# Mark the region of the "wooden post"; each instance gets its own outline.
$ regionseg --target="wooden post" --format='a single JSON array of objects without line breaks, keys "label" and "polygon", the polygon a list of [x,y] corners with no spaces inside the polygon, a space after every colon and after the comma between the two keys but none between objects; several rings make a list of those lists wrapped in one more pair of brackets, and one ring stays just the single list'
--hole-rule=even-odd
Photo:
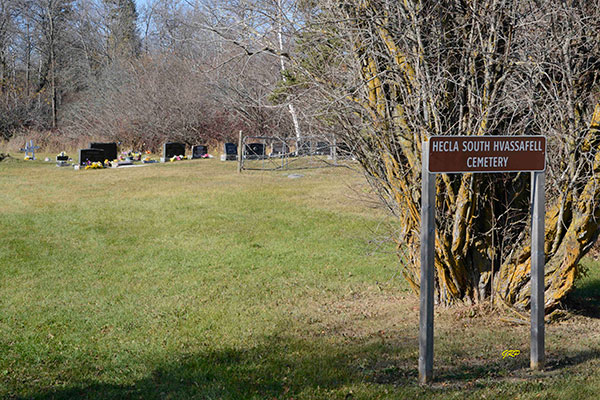
[{"label": "wooden post", "polygon": [[544,323],[545,311],[544,291],[545,287],[544,280],[545,255],[544,248],[545,223],[545,172],[532,172],[531,192],[532,204],[532,217],[531,229],[532,233],[531,254],[531,342],[530,365],[533,370],[540,370],[544,368],[545,358],[545,327]]},{"label": "wooden post", "polygon": [[336,136],[334,136],[333,139],[332,155],[333,161],[335,166],[337,166],[337,143]]},{"label": "wooden post", "polygon": [[238,165],[238,173],[242,173],[241,172],[243,168],[243,149],[242,144],[243,146],[242,130],[239,131],[238,147],[237,151]]},{"label": "wooden post", "polygon": [[421,384],[426,384],[431,382],[433,378],[433,353],[434,341],[433,337],[434,327],[434,273],[435,241],[435,175],[429,173],[429,140],[422,143],[422,182],[421,205],[421,229],[420,238],[421,242],[420,255],[421,268],[420,287],[420,314],[419,337],[419,380]]}]

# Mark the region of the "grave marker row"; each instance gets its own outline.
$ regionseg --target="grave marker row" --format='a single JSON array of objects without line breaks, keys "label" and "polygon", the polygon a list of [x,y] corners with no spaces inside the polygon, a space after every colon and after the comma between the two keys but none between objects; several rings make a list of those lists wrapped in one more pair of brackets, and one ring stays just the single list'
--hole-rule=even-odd
[{"label": "grave marker row", "polygon": [[[90,162],[103,162],[106,160],[112,161],[118,159],[118,154],[117,143],[111,143],[91,142],[89,148],[79,150],[79,164],[84,165]],[[168,142],[163,144],[163,160],[167,161],[173,157],[181,156],[185,156],[185,144],[176,142]],[[208,149],[206,145],[198,145],[192,147],[192,158],[204,158],[208,153]]]}]

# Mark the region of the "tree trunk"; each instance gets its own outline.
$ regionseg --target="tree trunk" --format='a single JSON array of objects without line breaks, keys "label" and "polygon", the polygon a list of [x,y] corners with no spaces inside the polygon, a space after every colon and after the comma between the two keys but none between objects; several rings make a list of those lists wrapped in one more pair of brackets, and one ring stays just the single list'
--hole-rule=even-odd
[{"label": "tree trunk", "polygon": [[[599,13],[597,9],[578,4],[568,6],[547,1],[535,8],[529,2],[484,0],[464,3],[428,1],[385,2],[322,2],[334,21],[343,21],[344,30],[335,24],[329,33],[340,45],[340,54],[351,54],[345,65],[354,67],[363,91],[346,97],[364,125],[347,126],[345,141],[356,144],[356,155],[383,201],[399,219],[400,229],[397,240],[404,266],[402,273],[414,289],[418,290],[419,265],[420,185],[421,142],[431,135],[490,135],[543,134],[548,137],[548,180],[545,242],[546,264],[546,309],[556,307],[572,288],[579,272],[578,263],[598,236],[597,219],[600,215],[600,109],[593,97],[600,77],[600,62],[590,55],[600,50],[597,17],[591,25],[590,15]],[[435,260],[437,298],[443,304],[488,301],[521,309],[529,307],[530,287],[530,174],[442,174],[437,177],[436,255]],[[318,81],[325,86],[328,80],[337,83],[329,90],[352,89],[331,77],[318,77]],[[309,69],[307,74],[317,75],[322,71]]]},{"label": "tree trunk", "polygon": [[50,72],[51,100],[51,109],[52,127],[54,130],[57,126],[57,99],[56,76],[55,46],[55,29],[53,16],[50,7],[48,7],[49,38],[49,44]]}]

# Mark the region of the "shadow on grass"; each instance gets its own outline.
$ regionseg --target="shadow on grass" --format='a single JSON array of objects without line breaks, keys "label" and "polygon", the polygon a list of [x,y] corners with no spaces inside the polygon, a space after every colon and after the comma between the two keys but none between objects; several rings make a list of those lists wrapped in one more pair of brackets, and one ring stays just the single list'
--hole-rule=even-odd
[{"label": "shadow on grass", "polygon": [[[261,345],[246,349],[231,349],[179,356],[178,360],[160,365],[147,377],[128,385],[121,385],[93,382],[83,382],[70,387],[34,393],[20,398],[35,399],[72,399],[77,398],[100,399],[125,399],[129,398],[156,399],[184,399],[188,398],[211,399],[251,399],[296,398],[299,394],[323,397],[324,393],[341,392],[346,387],[371,379],[379,368],[384,369],[393,363],[389,357],[405,359],[408,351],[414,350],[414,342],[394,348],[374,339],[368,343],[341,345],[316,336],[313,340],[299,340],[287,337],[264,338]],[[396,383],[407,385],[414,380],[415,373],[408,371],[415,368],[416,360],[412,360],[415,364],[403,367],[401,381]]]},{"label": "shadow on grass", "polygon": [[[417,362],[415,350],[418,346],[415,338],[402,339],[391,342],[373,340],[367,343],[334,344],[322,338],[306,341],[289,338],[266,338],[261,345],[248,349],[232,349],[180,356],[177,360],[157,366],[148,377],[126,385],[97,382],[84,382],[74,383],[69,387],[35,390],[20,399],[184,399],[192,398],[205,399],[242,399],[351,398],[350,388],[365,384],[372,395],[386,393],[387,387],[399,393],[400,398],[418,398],[424,395],[439,393],[440,385],[449,385],[442,390],[449,393],[463,391],[465,383],[483,380],[490,387],[508,377],[516,376],[526,379],[540,379],[530,375],[528,368],[528,360],[524,357],[517,362],[481,360],[462,360],[452,365],[436,365],[434,388],[423,388],[418,385]],[[569,357],[561,357],[551,369],[558,369],[582,363],[599,356],[598,351]]]},{"label": "shadow on grass", "polygon": [[567,308],[578,314],[592,318],[600,318],[600,279],[591,280],[582,282],[568,295],[565,303]]},{"label": "shadow on grass", "polygon": [[546,371],[551,371],[563,369],[585,363],[591,360],[600,359],[600,350],[596,349],[589,350],[583,351],[573,355],[566,355],[556,359],[548,360],[546,367]]}]

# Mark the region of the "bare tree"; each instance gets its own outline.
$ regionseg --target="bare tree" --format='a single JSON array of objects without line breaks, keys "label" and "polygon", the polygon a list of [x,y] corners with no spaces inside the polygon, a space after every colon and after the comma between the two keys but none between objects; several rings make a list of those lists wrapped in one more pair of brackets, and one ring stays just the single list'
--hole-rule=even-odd
[{"label": "bare tree", "polygon": [[[224,42],[238,49],[238,57],[242,56],[248,58],[264,56],[275,57],[279,64],[279,73],[273,76],[273,82],[280,80],[287,81],[286,65],[289,61],[291,48],[301,21],[297,17],[297,2],[293,0],[237,0],[219,1],[206,0],[195,2],[194,6],[203,16],[203,20],[197,20],[194,25],[196,28],[213,32]],[[302,133],[299,114],[294,105],[294,98],[290,97],[278,107],[284,106],[288,109],[296,139],[300,140]]]},{"label": "bare tree", "polygon": [[138,149],[150,149],[157,150],[164,141],[171,140],[181,141],[190,145],[219,140],[230,133],[236,128],[234,119],[215,104],[202,72],[195,69],[194,62],[171,54],[157,54],[151,57],[141,57],[135,64],[127,63],[114,63],[103,70],[102,74],[92,87],[85,93],[86,102],[79,102],[71,107],[67,116],[67,130],[80,137],[105,138],[126,143]]},{"label": "bare tree", "polygon": [[[546,222],[546,308],[555,307],[571,289],[580,271],[579,261],[598,236],[600,145],[597,134],[600,114],[598,103],[600,5],[598,1],[517,1],[509,0],[457,1],[321,1],[308,5],[311,27],[303,36],[303,54],[297,61],[298,77],[314,87],[314,92],[322,94],[323,115],[335,118],[345,139],[356,146],[356,155],[387,206],[399,219],[398,246],[403,250],[404,276],[418,291],[418,269],[421,143],[429,135],[547,135],[549,144],[548,177],[548,210]],[[448,305],[458,301],[477,302],[492,298],[495,303],[521,308],[529,306],[530,251],[528,237],[529,178],[526,174],[480,175],[442,175],[438,178],[436,254],[435,262],[438,300]]]}]

